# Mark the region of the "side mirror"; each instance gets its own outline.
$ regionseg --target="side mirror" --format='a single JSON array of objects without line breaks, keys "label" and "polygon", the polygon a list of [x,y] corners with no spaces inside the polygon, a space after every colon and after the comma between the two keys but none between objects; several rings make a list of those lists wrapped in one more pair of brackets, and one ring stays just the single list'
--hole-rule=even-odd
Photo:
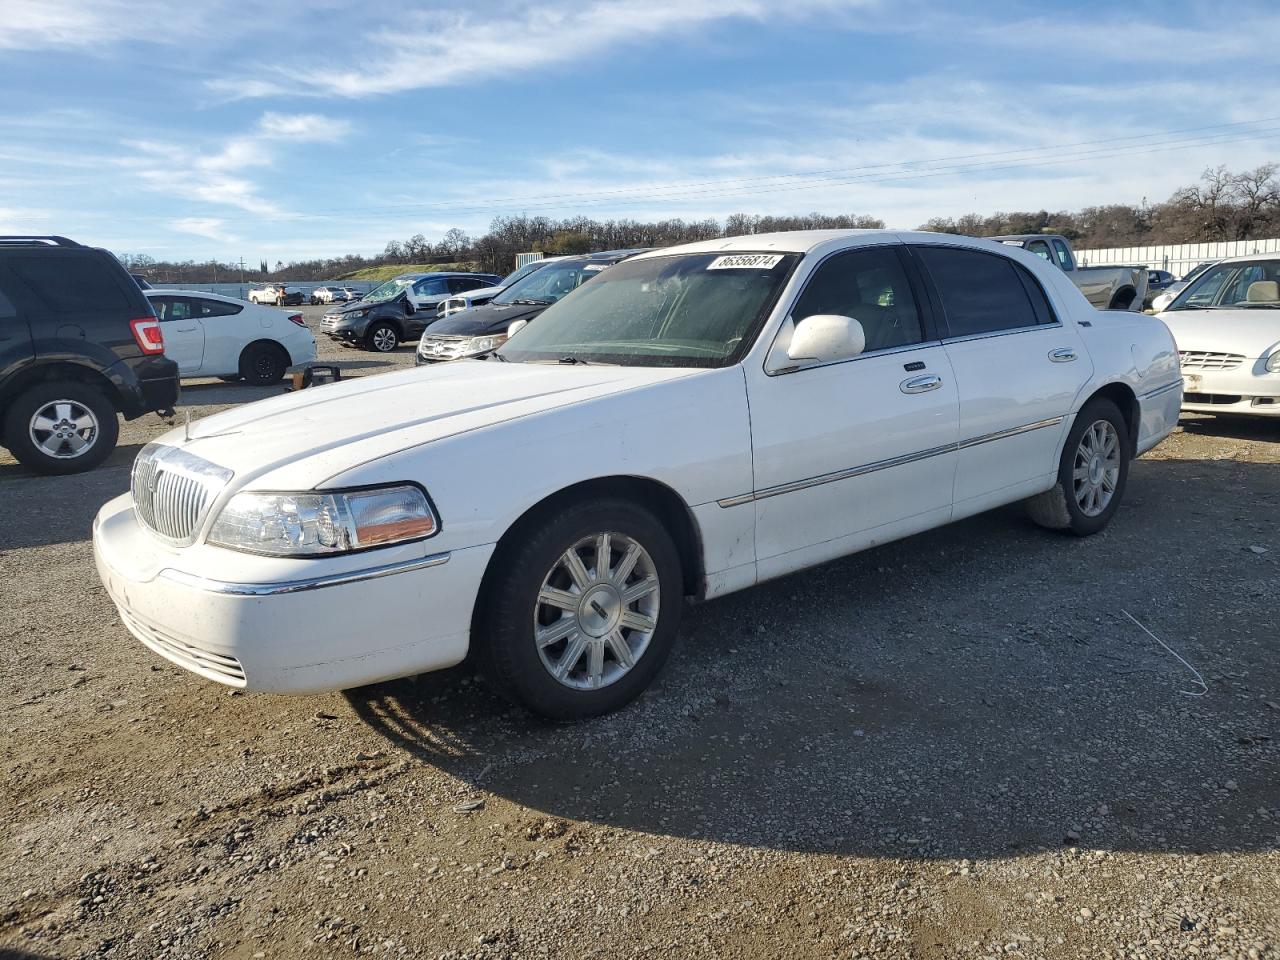
[{"label": "side mirror", "polygon": [[796,325],[787,349],[787,355],[790,360],[826,362],[851,359],[862,353],[865,348],[865,333],[859,321],[850,317],[838,315],[813,315],[803,319]]},{"label": "side mirror", "polygon": [[507,337],[509,339],[530,323],[527,319],[519,319],[510,324],[507,330]]}]

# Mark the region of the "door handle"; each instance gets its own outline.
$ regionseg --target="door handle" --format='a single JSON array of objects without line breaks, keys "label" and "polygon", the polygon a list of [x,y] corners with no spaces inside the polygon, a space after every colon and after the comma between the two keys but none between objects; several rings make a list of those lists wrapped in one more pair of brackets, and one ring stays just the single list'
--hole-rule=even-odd
[{"label": "door handle", "polygon": [[196,324],[191,326],[178,326],[174,329],[179,332],[190,332],[196,330]]},{"label": "door handle", "polygon": [[1059,348],[1051,351],[1048,355],[1050,360],[1054,362],[1070,362],[1077,359],[1077,352],[1071,348]]},{"label": "door handle", "polygon": [[941,378],[935,375],[925,375],[904,380],[900,385],[900,390],[905,394],[919,394],[940,388],[943,382]]}]

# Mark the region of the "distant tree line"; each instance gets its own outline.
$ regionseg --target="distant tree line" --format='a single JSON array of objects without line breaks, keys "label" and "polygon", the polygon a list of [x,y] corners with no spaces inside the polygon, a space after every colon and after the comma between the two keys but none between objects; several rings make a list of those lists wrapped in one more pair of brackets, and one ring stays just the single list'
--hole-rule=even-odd
[{"label": "distant tree line", "polygon": [[[249,265],[243,268],[244,281],[283,280],[311,281],[335,279],[363,268],[399,264],[464,264],[480,270],[504,274],[514,268],[515,254],[532,251],[555,255],[644,247],[659,247],[714,238],[801,229],[884,228],[882,219],[863,215],[814,213],[796,216],[731,215],[722,223],[714,219],[687,221],[677,218],[647,223],[628,219],[600,221],[583,216],[560,219],[522,215],[495,217],[487,233],[475,240],[460,228],[452,228],[434,243],[421,234],[388,243],[381,254],[369,257],[354,255],[276,263],[273,269],[262,259],[256,272]],[[1235,174],[1223,166],[1205,171],[1199,183],[1176,190],[1168,200],[1156,204],[1091,206],[1074,212],[1027,211],[931,219],[919,229],[976,236],[1045,232],[1060,233],[1081,248],[1115,247],[1280,237],[1280,166],[1273,163]],[[241,264],[158,261],[148,256],[122,254],[119,258],[133,271],[164,282],[235,282],[241,278]]]}]

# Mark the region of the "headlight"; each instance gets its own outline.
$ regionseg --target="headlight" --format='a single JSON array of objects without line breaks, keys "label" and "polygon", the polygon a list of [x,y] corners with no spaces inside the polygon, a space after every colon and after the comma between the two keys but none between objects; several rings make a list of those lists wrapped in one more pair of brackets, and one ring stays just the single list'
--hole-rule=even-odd
[{"label": "headlight", "polygon": [[1266,363],[1265,369],[1269,372],[1274,373],[1280,373],[1280,348],[1279,348],[1271,354]]},{"label": "headlight", "polygon": [[437,533],[440,525],[423,491],[417,486],[406,484],[386,487],[342,492],[256,493],[246,492],[235,495],[221,511],[210,533],[208,542],[232,549],[275,556],[312,556],[344,553],[427,538]]},{"label": "headlight", "polygon": [[507,338],[505,335],[487,335],[489,336],[473,337],[468,341],[465,349],[465,353],[470,354],[481,353],[494,349],[504,343]]}]

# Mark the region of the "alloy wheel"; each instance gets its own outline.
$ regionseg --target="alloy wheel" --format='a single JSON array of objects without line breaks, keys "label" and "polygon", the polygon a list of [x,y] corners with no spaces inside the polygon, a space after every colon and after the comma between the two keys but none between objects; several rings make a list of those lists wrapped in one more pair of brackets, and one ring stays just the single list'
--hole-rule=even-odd
[{"label": "alloy wheel", "polygon": [[543,580],[534,609],[533,635],[543,667],[560,683],[575,690],[594,690],[610,685],[629,672],[643,656],[656,630],[660,607],[660,588],[656,567],[647,550],[637,541],[619,532],[602,532],[580,539],[558,558]]},{"label": "alloy wheel", "polygon": [[32,442],[43,454],[55,459],[70,460],[85,455],[93,448],[100,431],[100,426],[94,412],[80,402],[67,399],[60,399],[49,402],[38,409],[31,419],[28,431]]},{"label": "alloy wheel", "polygon": [[381,352],[389,352],[397,347],[398,339],[395,331],[388,327],[379,327],[374,332],[372,336],[372,342],[376,349]]},{"label": "alloy wheel", "polygon": [[1106,510],[1114,495],[1119,481],[1121,462],[1119,435],[1109,420],[1097,420],[1086,430],[1080,440],[1073,463],[1073,487],[1077,504],[1084,515],[1090,517],[1099,516]]}]

